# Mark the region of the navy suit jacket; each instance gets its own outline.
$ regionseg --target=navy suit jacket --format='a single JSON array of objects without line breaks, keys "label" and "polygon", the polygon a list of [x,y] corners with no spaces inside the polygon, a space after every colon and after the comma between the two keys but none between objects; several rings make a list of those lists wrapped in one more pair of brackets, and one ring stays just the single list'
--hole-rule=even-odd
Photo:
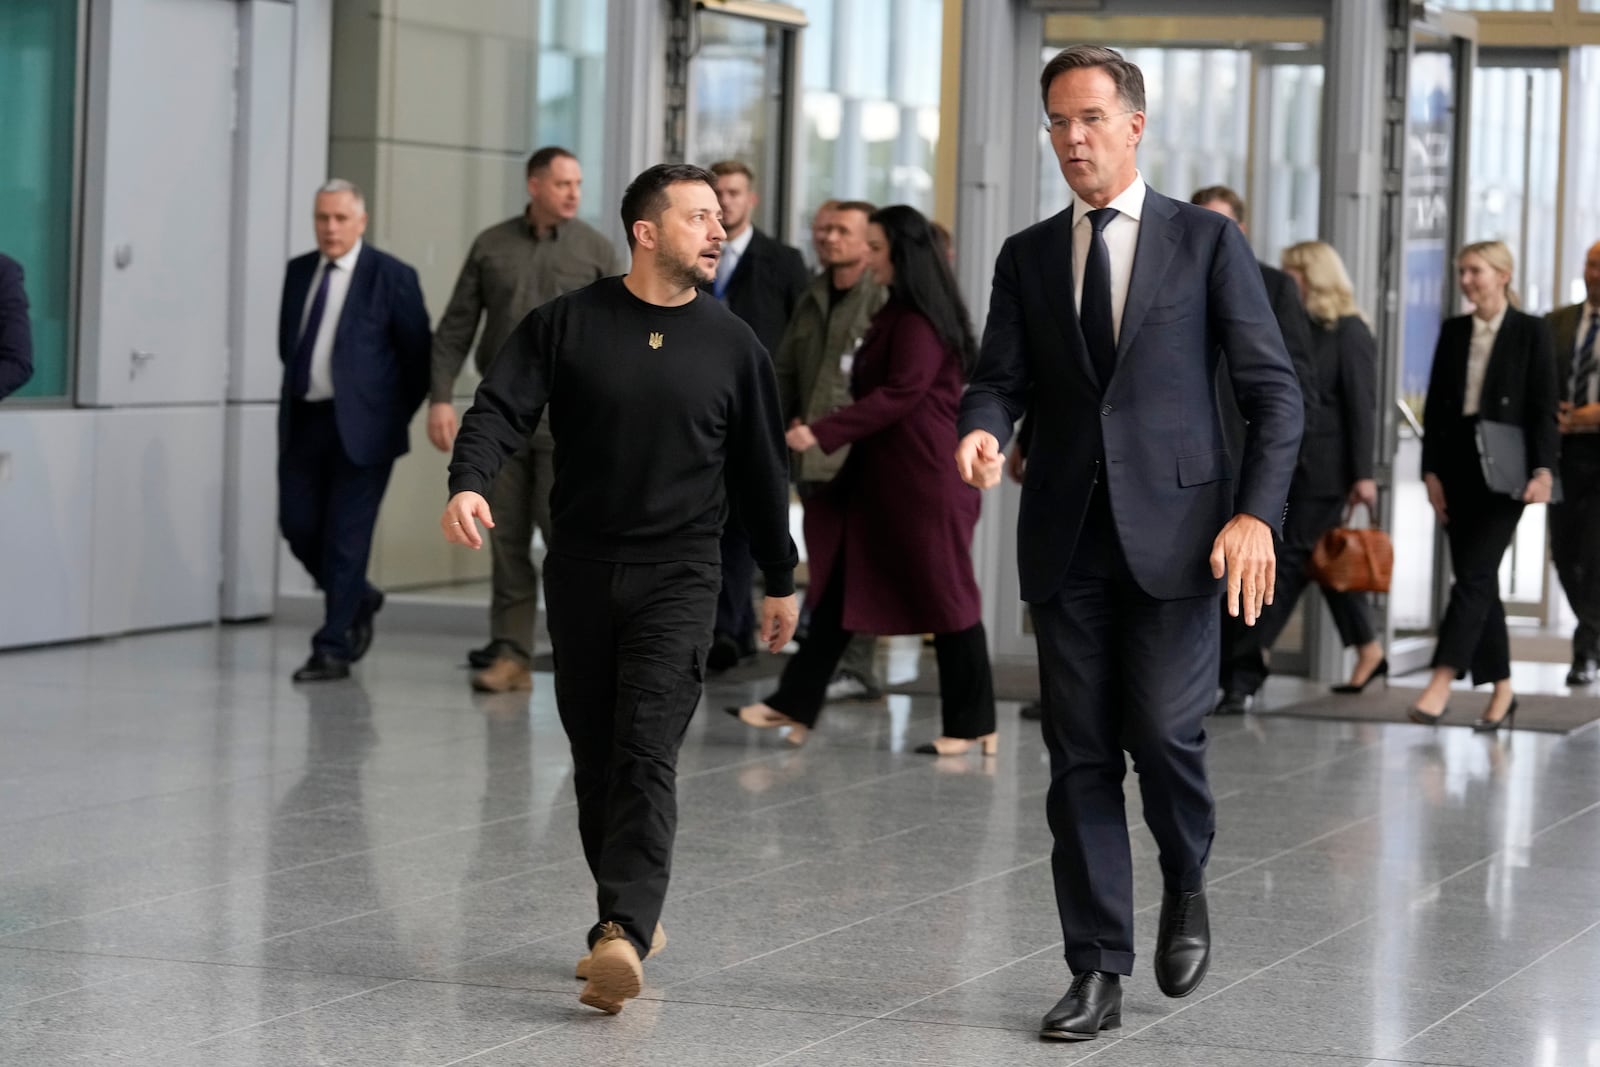
[{"label": "navy suit jacket", "polygon": [[[1146,195],[1112,377],[1102,388],[1085,345],[1075,310],[1070,209],[1008,238],[999,255],[978,367],[962,405],[960,431],[987,430],[1004,446],[1026,405],[1033,421],[1018,532],[1021,596],[1032,603],[1049,600],[1062,586],[1097,479],[1106,478],[1115,526],[1132,575],[1142,590],[1159,600],[1217,594],[1208,561],[1213,541],[1235,510],[1256,516],[1280,532],[1302,428],[1302,402],[1297,379],[1250,247],[1231,219],[1148,190]],[[1249,427],[1235,488],[1214,389],[1219,349],[1228,352],[1227,374]]]},{"label": "navy suit jacket", "polygon": [[22,267],[14,260],[0,254],[0,398],[4,398],[23,386],[31,377],[33,372],[31,330]]},{"label": "navy suit jacket", "polygon": [[[356,262],[334,338],[332,365],[335,419],[345,452],[355,464],[365,466],[392,461],[409,450],[408,424],[429,390],[431,337],[428,317],[415,269],[365,242]],[[280,449],[288,433],[290,373],[301,321],[320,254],[314,251],[288,261],[280,310],[279,353],[285,369],[279,419]]]},{"label": "navy suit jacket", "polygon": [[[751,240],[729,279],[725,295],[728,307],[750,326],[770,355],[776,348],[800,299],[810,284],[810,275],[798,251],[755,229]],[[712,285],[702,286],[707,292],[715,292]]]}]

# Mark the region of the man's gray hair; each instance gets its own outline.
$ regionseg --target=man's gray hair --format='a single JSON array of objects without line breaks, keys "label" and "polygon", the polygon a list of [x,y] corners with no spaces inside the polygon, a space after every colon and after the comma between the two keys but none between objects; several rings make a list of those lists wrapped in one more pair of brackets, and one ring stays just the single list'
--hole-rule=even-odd
[{"label": "man's gray hair", "polygon": [[1097,68],[1105,70],[1112,79],[1119,97],[1130,110],[1142,112],[1145,108],[1145,86],[1140,68],[1124,58],[1121,53],[1112,48],[1090,45],[1073,45],[1062,50],[1048,62],[1041,74],[1040,83],[1042,101],[1048,110],[1048,95],[1051,84],[1059,75],[1073,69]]},{"label": "man's gray hair", "polygon": [[365,213],[365,201],[363,192],[359,186],[352,182],[341,178],[333,178],[326,181],[317,191],[318,196],[327,193],[349,193],[354,199],[359,209]]}]

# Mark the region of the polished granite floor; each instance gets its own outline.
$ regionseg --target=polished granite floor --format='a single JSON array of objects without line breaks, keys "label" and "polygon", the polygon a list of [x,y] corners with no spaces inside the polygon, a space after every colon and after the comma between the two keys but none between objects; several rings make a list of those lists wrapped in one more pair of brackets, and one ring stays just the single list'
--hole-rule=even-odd
[{"label": "polished granite floor", "polygon": [[[1046,765],[1035,730],[1004,705],[999,758],[934,760],[908,751],[937,730],[931,699],[832,708],[803,751],[711,713],[696,717],[683,752],[678,866],[664,921],[672,942],[647,968],[645,995],[613,1019],[579,1006],[570,971],[591,918],[591,891],[575,831],[567,755],[544,675],[530,699],[472,698],[458,665],[463,639],[383,632],[355,682],[296,688],[286,678],[305,653],[303,626],[259,626],[169,633],[0,656],[0,1064],[328,1065],[989,1065],[1093,1062],[1098,1067],[1346,1067],[1391,1063],[1597,1067],[1600,1047],[1600,731],[1490,738],[1463,729],[1343,724],[1258,716],[1216,723],[1210,754],[1220,825],[1210,872],[1216,948],[1211,975],[1191,999],[1163,999],[1148,972],[1159,888],[1152,845],[1130,797],[1139,884],[1141,963],[1126,987],[1124,1029],[1082,1046],[1040,1043],[1036,1022],[1066,986],[1047,864]],[[743,692],[712,689],[712,708]]]}]

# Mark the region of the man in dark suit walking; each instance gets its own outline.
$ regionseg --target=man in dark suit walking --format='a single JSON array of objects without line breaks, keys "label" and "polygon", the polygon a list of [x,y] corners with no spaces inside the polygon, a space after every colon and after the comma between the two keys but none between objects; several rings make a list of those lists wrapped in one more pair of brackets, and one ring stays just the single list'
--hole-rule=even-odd
[{"label": "man in dark suit walking", "polygon": [[31,327],[22,266],[9,257],[0,253],[0,399],[5,398],[27,383],[33,374]]},{"label": "man in dark suit walking", "polygon": [[[1033,422],[1018,530],[1021,593],[1031,606],[1039,648],[1044,734],[1052,765],[1047,809],[1054,840],[1052,864],[1071,987],[1041,1023],[1041,1037],[1082,1041],[1121,1024],[1121,978],[1133,969],[1133,875],[1124,802],[1125,748],[1138,768],[1145,819],[1158,845],[1164,890],[1155,957],[1157,985],[1170,997],[1191,994],[1209,967],[1210,936],[1203,875],[1215,827],[1205,768],[1205,718],[1213,697],[1218,650],[1217,583],[1226,575],[1230,610],[1252,623],[1273,592],[1273,533],[1280,528],[1303,421],[1298,385],[1248,244],[1231,221],[1147,189],[1137,169],[1136,152],[1145,124],[1143,74],[1113,49],[1074,45],[1050,60],[1040,77],[1050,139],[1074,198],[1071,208],[1008,239],[998,257],[980,362],[962,407],[957,465],[966,481],[985,489],[998,483],[1006,460],[1000,449],[1026,406]],[[1235,488],[1213,389],[1219,349],[1227,351],[1229,376],[1249,430]]]},{"label": "man in dark suit walking", "polygon": [[[753,227],[751,214],[758,201],[752,170],[741,161],[727,160],[714,163],[708,169],[717,178],[716,192],[726,236],[714,281],[704,286],[750,327],[770,356],[774,352],[811,278],[799,252]],[[746,531],[736,515],[732,515],[724,528],[721,546],[722,578],[713,641],[706,665],[715,671],[732,667],[744,656],[755,654],[753,584],[755,568]]]},{"label": "man in dark suit walking", "polygon": [[1600,652],[1600,242],[1587,249],[1584,270],[1586,301],[1556,310],[1548,316],[1555,344],[1557,384],[1559,388],[1560,468],[1563,500],[1550,506],[1551,550],[1566,596],[1579,621],[1573,637],[1573,663],[1566,680],[1569,687],[1594,684]]},{"label": "man in dark suit walking", "polygon": [[335,178],[324,185],[315,198],[316,250],[288,263],[280,312],[279,351],[285,369],[279,412],[279,520],[289,547],[324,591],[325,620],[312,639],[312,655],[293,677],[299,683],[347,678],[350,664],[363,656],[371,643],[373,618],[383,603],[383,594],[365,579],[373,531],[393,462],[409,448],[407,425],[429,390],[430,325],[415,270],[362,241],[367,222],[363,194],[354,184]]}]

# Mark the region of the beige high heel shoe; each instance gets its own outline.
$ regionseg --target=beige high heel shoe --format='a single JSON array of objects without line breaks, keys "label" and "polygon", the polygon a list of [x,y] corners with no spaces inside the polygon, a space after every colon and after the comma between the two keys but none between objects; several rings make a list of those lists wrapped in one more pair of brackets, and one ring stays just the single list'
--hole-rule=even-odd
[{"label": "beige high heel shoe", "polygon": [[996,731],[976,738],[966,739],[941,736],[914,748],[916,753],[944,756],[962,755],[968,752],[975,746],[979,746],[984,757],[996,755],[998,751],[998,736]]},{"label": "beige high heel shoe", "polygon": [[724,711],[749,726],[761,729],[768,729],[787,726],[789,730],[784,741],[791,746],[798,747],[805,745],[810,731],[809,727],[762,703],[745,706],[725,706]]}]

